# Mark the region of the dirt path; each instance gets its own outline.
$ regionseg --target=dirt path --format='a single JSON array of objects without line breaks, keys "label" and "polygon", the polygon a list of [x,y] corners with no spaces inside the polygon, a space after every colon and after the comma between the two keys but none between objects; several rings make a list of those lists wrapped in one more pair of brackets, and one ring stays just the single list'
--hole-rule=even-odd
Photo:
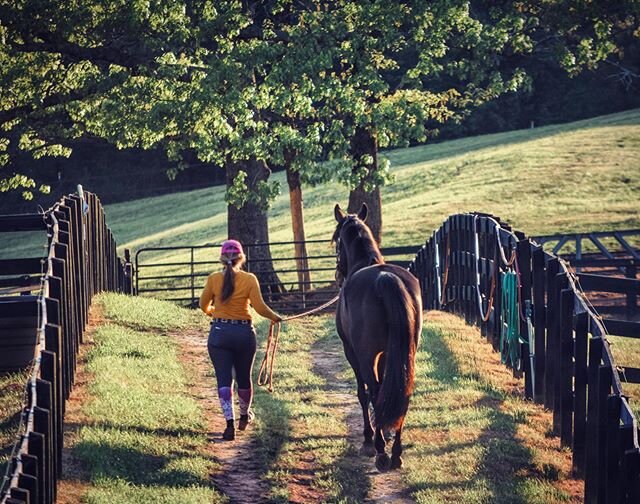
[{"label": "dirt path", "polygon": [[251,426],[244,432],[236,430],[236,439],[232,442],[222,440],[222,433],[226,426],[217,398],[216,385],[207,351],[207,337],[200,331],[186,331],[172,334],[180,346],[182,363],[191,375],[192,383],[189,389],[190,395],[199,402],[205,414],[210,454],[218,463],[218,467],[211,475],[216,490],[228,497],[231,503],[256,503],[267,502],[268,487],[260,478],[259,466],[254,460],[252,456],[255,451],[252,447],[250,432]]},{"label": "dirt path", "polygon": [[[333,397],[333,403],[343,405],[342,412],[347,424],[349,441],[355,448],[355,453],[357,453],[363,441],[363,424],[362,411],[355,391],[349,382],[339,378],[339,375],[345,366],[345,358],[341,350],[334,350],[323,347],[312,349],[311,353],[313,360],[313,371],[327,380],[327,394]],[[358,457],[360,463],[364,465],[371,489],[365,502],[376,503],[413,503],[402,480],[402,470],[398,470],[381,473],[375,468],[374,458]],[[387,452],[390,453],[390,444],[387,444]]]},{"label": "dirt path", "polygon": [[83,338],[83,343],[79,349],[74,385],[65,406],[64,431],[64,442],[62,454],[62,473],[58,483],[57,504],[75,504],[80,502],[91,487],[87,470],[83,465],[74,455],[74,450],[78,442],[80,428],[89,423],[83,411],[83,407],[88,397],[88,389],[92,376],[86,369],[87,356],[94,346],[94,333],[97,327],[104,322],[103,316],[100,307],[95,304],[90,308],[89,319]]}]

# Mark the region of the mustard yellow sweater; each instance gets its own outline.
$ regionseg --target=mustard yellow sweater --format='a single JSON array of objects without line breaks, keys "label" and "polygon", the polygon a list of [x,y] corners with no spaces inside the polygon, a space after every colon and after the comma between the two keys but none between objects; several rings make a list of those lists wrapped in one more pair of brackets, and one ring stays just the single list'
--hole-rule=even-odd
[{"label": "mustard yellow sweater", "polygon": [[275,321],[280,319],[279,315],[272,311],[265,303],[261,295],[259,283],[255,275],[244,271],[239,271],[235,273],[234,290],[231,296],[224,303],[221,301],[224,276],[224,272],[217,272],[209,275],[200,299],[200,307],[208,316],[236,320],[252,320],[249,308],[249,303],[261,316]]}]

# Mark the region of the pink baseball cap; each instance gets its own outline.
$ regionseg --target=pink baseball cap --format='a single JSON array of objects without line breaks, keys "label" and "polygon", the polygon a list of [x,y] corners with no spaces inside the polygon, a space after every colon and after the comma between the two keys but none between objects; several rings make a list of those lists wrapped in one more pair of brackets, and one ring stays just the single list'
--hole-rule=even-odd
[{"label": "pink baseball cap", "polygon": [[231,239],[223,242],[221,249],[221,254],[242,254],[243,250],[242,246],[240,242],[236,240]]}]

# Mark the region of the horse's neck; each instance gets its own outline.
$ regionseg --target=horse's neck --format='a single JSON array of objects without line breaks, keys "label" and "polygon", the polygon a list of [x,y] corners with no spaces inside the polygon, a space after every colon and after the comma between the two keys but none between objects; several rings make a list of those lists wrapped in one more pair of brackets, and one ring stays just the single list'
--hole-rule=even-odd
[{"label": "horse's neck", "polygon": [[364,243],[360,242],[355,244],[350,251],[350,255],[348,263],[350,265],[348,274],[350,275],[363,268],[376,264],[384,263],[384,260],[379,252],[377,255],[371,254],[367,246]]}]

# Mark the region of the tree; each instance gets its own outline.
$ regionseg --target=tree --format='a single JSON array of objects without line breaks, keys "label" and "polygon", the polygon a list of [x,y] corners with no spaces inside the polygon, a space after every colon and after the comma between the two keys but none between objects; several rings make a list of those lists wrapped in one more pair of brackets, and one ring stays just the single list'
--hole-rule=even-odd
[{"label": "tree", "polygon": [[[153,6],[137,1],[115,4],[106,0],[87,0],[80,6],[61,1],[5,1],[0,4],[0,125],[0,164],[6,164],[16,151],[29,151],[33,156],[68,155],[69,140],[96,136],[121,147],[162,148],[175,161],[186,151],[193,152],[203,161],[216,163],[227,170],[230,234],[248,244],[268,237],[266,208],[278,189],[269,179],[270,166],[286,166],[303,181],[322,181],[335,176],[353,188],[349,208],[358,208],[363,198],[370,198],[371,221],[379,241],[382,233],[378,190],[387,178],[387,165],[378,157],[378,149],[426,141],[446,122],[460,120],[471,108],[528,82],[518,63],[534,54],[559,60],[572,72],[594,65],[616,51],[616,37],[636,33],[637,7],[631,0],[610,5],[600,2],[473,2],[458,0],[388,2],[384,0],[294,0],[194,2],[157,1]],[[36,184],[17,175],[0,178],[0,190]],[[265,270],[265,283],[277,284],[270,269]],[[270,264],[268,249],[261,264]]]},{"label": "tree", "polygon": [[[17,150],[28,151],[35,157],[46,155],[69,155],[69,141],[82,137],[104,138],[119,147],[163,148],[172,160],[179,160],[185,151],[195,152],[201,160],[226,166],[229,185],[229,232],[250,245],[257,239],[269,239],[264,210],[276,189],[266,182],[269,172],[265,162],[268,153],[263,144],[267,135],[266,122],[261,116],[264,105],[257,93],[259,85],[256,69],[270,52],[265,35],[251,23],[255,5],[244,6],[237,2],[157,2],[151,10],[145,2],[127,2],[120,4],[97,0],[86,2],[81,6],[55,1],[45,3],[27,0],[20,3],[3,3],[0,7],[0,58],[1,104],[0,163],[6,164]],[[20,186],[30,189],[36,182],[16,173],[1,180],[0,191]],[[258,265],[260,272],[272,270],[269,260]],[[276,283],[271,275],[264,283]]]},{"label": "tree", "polygon": [[523,65],[531,58],[559,61],[570,74],[577,75],[583,68],[591,68],[615,54],[623,37],[637,36],[638,5],[632,1],[626,2],[494,2],[444,0],[429,2],[389,2],[381,0],[343,1],[305,15],[305,42],[317,46],[325,65],[317,74],[319,113],[327,123],[329,157],[344,160],[339,176],[352,187],[348,211],[356,211],[364,201],[371,209],[369,222],[377,239],[381,240],[381,212],[379,188],[387,178],[387,164],[379,164],[378,149],[424,142],[436,134],[443,123],[460,120],[476,107],[505,93],[529,84]]}]

